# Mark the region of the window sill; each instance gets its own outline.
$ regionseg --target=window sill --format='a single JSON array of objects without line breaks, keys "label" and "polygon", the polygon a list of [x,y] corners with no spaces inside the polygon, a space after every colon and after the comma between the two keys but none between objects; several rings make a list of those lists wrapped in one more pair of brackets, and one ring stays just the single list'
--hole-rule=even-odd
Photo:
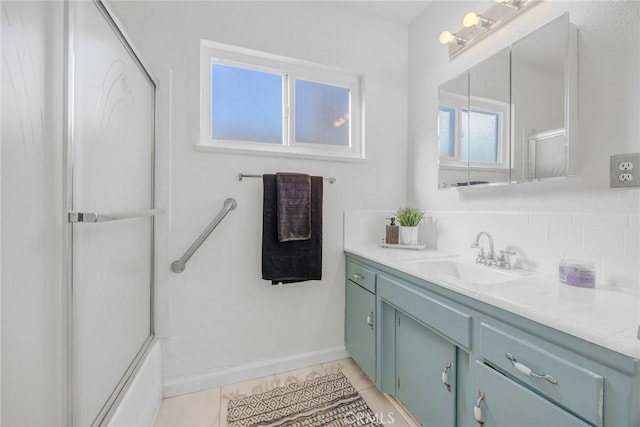
[{"label": "window sill", "polygon": [[215,146],[205,144],[197,143],[193,146],[197,151],[204,152],[213,152],[231,154],[278,157],[292,158],[339,162],[362,163],[366,163],[368,158],[349,153],[323,154],[307,153],[298,151],[290,150],[271,149],[271,150],[255,148],[235,148]]}]

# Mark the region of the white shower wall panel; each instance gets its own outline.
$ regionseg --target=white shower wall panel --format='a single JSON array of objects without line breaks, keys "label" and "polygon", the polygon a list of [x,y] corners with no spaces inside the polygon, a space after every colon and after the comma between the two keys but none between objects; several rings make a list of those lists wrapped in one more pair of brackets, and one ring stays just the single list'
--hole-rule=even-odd
[{"label": "white shower wall panel", "polygon": [[22,426],[33,425],[61,425],[63,421],[63,350],[62,346],[63,320],[62,307],[63,248],[62,123],[64,4],[60,2],[3,2],[2,7],[2,168],[1,194],[2,240],[2,425]]}]

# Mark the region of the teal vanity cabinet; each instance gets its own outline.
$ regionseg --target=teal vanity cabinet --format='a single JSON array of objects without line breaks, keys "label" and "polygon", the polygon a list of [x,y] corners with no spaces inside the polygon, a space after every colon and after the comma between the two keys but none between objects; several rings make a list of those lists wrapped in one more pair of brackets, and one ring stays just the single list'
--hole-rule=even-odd
[{"label": "teal vanity cabinet", "polygon": [[375,309],[376,305],[375,293],[376,289],[376,273],[360,264],[348,261],[346,266],[347,276],[346,282],[345,339],[346,349],[357,363],[372,381],[376,381],[376,359],[375,355],[376,347]]},{"label": "teal vanity cabinet", "polygon": [[587,426],[596,427],[640,427],[640,361],[546,326],[400,271],[355,255],[347,254],[345,347],[380,390],[397,398],[424,427],[475,427]]}]

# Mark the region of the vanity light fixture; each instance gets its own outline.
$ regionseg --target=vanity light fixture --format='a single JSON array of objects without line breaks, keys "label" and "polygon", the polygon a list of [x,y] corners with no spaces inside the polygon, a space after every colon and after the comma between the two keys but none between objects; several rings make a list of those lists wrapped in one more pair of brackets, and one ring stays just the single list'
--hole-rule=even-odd
[{"label": "vanity light fixture", "polygon": [[522,0],[495,0],[496,2],[504,5],[516,8],[520,7]]},{"label": "vanity light fixture", "polygon": [[463,21],[463,27],[456,32],[448,31],[444,31],[440,34],[439,39],[440,43],[448,45],[449,53],[449,57],[453,58],[474,44],[531,7],[540,2],[540,0],[495,0],[495,3],[483,13],[470,12],[465,15]]},{"label": "vanity light fixture", "polygon": [[494,22],[490,19],[484,17],[474,12],[469,12],[464,16],[463,21],[463,26],[466,28],[470,28],[475,26],[478,27],[489,28]]}]

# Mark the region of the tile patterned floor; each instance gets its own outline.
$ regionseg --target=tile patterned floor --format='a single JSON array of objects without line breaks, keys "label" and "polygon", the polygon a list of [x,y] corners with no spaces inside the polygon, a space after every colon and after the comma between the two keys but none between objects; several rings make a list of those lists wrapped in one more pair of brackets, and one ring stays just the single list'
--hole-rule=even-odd
[{"label": "tile patterned floor", "polygon": [[403,409],[385,395],[379,391],[352,359],[348,358],[329,363],[273,375],[249,381],[220,387],[200,392],[170,398],[163,401],[154,427],[226,427],[227,407],[228,400],[263,392],[295,382],[300,382],[319,377],[340,370],[360,393],[369,406],[383,424],[395,427],[416,427],[417,425]]}]

